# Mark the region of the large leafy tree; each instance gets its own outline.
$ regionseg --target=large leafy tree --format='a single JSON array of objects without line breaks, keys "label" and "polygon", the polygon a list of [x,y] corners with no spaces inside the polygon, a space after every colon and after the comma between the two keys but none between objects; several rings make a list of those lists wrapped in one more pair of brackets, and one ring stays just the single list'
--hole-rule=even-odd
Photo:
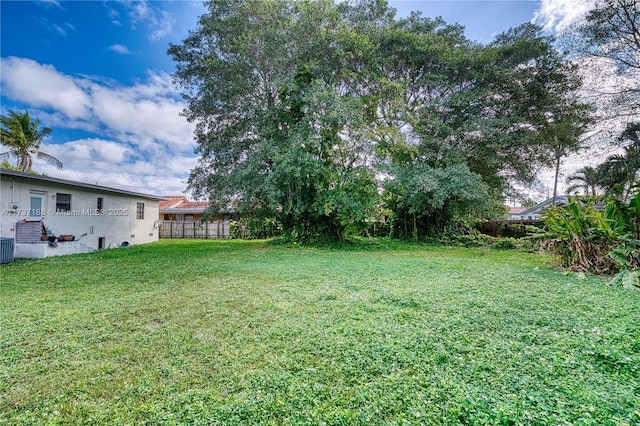
[{"label": "large leafy tree", "polygon": [[389,36],[389,66],[384,70],[406,93],[399,103],[402,115],[397,120],[408,124],[412,138],[404,137],[404,144],[391,146],[391,159],[401,162],[418,158],[436,167],[457,163],[465,163],[495,189],[501,191],[513,181],[529,182],[535,179],[541,165],[555,165],[559,157],[579,148],[578,137],[588,120],[588,106],[578,102],[574,94],[580,83],[576,68],[563,62],[553,47],[553,39],[543,36],[540,26],[525,24],[501,34],[488,46],[475,45],[464,38],[461,28],[415,15],[399,22]]},{"label": "large leafy tree", "polygon": [[[197,28],[179,45],[171,45],[169,51],[177,64],[174,77],[188,103],[186,117],[195,123],[200,160],[189,179],[190,189],[198,195],[210,197],[214,209],[222,209],[233,199],[244,213],[261,213],[279,217],[285,231],[302,238],[314,234],[341,236],[350,228],[358,227],[370,213],[379,190],[386,186],[387,207],[394,206],[393,216],[405,224],[410,218],[415,225],[446,228],[447,216],[453,221],[465,216],[460,211],[479,201],[460,189],[464,182],[491,205],[511,179],[532,180],[537,167],[556,158],[549,152],[564,140],[565,130],[573,137],[579,121],[567,92],[573,88],[572,74],[557,59],[548,40],[541,36],[537,27],[524,26],[499,37],[492,46],[476,45],[465,38],[462,27],[414,14],[398,21],[384,0],[366,0],[355,2],[269,0],[259,1],[214,0],[207,3],[208,12],[200,18]],[[426,191],[428,182],[450,181],[451,192]]]},{"label": "large leafy tree", "polygon": [[[574,94],[580,83],[575,68],[562,62],[552,45],[552,39],[542,36],[540,27],[526,24],[502,34],[489,46],[475,45],[465,40],[459,28],[413,15],[399,23],[406,30],[400,33],[410,42],[399,42],[400,35],[394,34],[392,70],[399,76],[409,76],[401,86],[410,88],[401,105],[404,120],[409,123],[408,137],[391,147],[388,152],[398,177],[404,176],[400,169],[421,170],[420,164],[441,170],[463,170],[450,166],[463,165],[473,174],[458,175],[486,199],[474,213],[498,213],[498,209],[492,208],[511,183],[534,181],[540,166],[555,166],[558,171],[562,157],[580,149],[580,136],[589,120],[589,107],[576,101]],[[406,182],[411,189],[411,180],[397,179],[388,189],[393,188],[393,195],[386,198],[396,206],[409,206],[398,202],[400,194],[411,192],[398,190],[399,182]],[[396,212],[396,218],[404,223],[411,222],[415,206]],[[423,213],[427,218],[431,213],[426,208]],[[448,215],[439,214],[440,223]]]},{"label": "large leafy tree", "polygon": [[368,152],[363,117],[363,101],[348,91],[349,79],[355,76],[343,64],[346,60],[345,44],[367,44],[340,22],[338,9],[332,1],[294,2],[276,0],[239,2],[221,0],[208,3],[209,13],[202,16],[198,28],[180,45],[171,45],[169,52],[178,64],[174,79],[184,89],[189,105],[187,118],[197,122],[196,135],[201,161],[191,174],[189,184],[196,194],[209,196],[215,208],[226,205],[229,200],[235,200],[245,214],[261,212],[276,215],[281,219],[285,231],[303,239],[322,234],[340,238],[346,229],[363,223],[366,212],[371,210],[375,188],[372,171],[367,166]]},{"label": "large leafy tree", "polygon": [[[541,166],[553,166],[556,170],[556,180],[562,158],[581,149],[580,137],[589,121],[589,107],[577,101],[575,94],[581,83],[575,67],[564,62],[553,46],[553,38],[544,36],[540,27],[530,24],[524,24],[497,36],[494,42],[484,49],[480,60],[474,71],[473,96],[469,101],[476,106],[474,112],[461,127],[460,140],[465,147],[465,152],[475,152],[472,169],[476,171],[486,170],[485,175],[503,178],[502,184],[515,181],[530,182],[534,180]],[[455,105],[463,117],[467,109],[464,103]],[[460,99],[464,102],[470,95],[462,93]]]},{"label": "large leafy tree", "polygon": [[416,162],[398,168],[392,179],[385,182],[384,204],[390,209],[391,231],[392,236],[422,236],[426,234],[436,234],[445,231],[449,232],[464,231],[470,220],[486,215],[492,208],[490,189],[476,173],[471,172],[465,164],[456,164],[439,168],[430,167],[424,163]]},{"label": "large leafy tree", "polygon": [[8,115],[0,117],[0,143],[10,149],[0,154],[0,158],[7,160],[9,158],[13,156],[17,159],[17,165],[21,171],[31,171],[34,157],[60,169],[63,167],[62,162],[53,156],[39,150],[44,138],[53,132],[52,128],[40,126],[40,120],[36,118],[32,119],[28,112],[21,113],[10,110]]}]

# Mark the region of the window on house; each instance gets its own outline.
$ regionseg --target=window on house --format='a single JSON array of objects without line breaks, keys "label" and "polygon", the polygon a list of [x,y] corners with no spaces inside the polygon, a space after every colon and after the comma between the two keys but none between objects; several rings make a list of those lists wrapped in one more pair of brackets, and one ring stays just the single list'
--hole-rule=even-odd
[{"label": "window on house", "polygon": [[98,212],[102,212],[103,208],[103,199],[102,197],[98,197],[97,200],[97,206],[96,208]]},{"label": "window on house", "polygon": [[59,212],[70,211],[71,209],[71,194],[60,193],[56,193],[56,211]]},{"label": "window on house", "polygon": [[137,203],[136,214],[136,219],[144,219],[144,203],[139,202]]}]

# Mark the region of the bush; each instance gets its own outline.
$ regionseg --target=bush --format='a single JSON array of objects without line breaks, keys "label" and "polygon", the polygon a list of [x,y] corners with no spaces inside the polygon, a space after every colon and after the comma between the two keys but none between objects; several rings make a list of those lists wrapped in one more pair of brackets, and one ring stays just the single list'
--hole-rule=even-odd
[{"label": "bush", "polygon": [[496,242],[494,247],[498,249],[513,249],[517,248],[517,241],[514,237],[510,237],[508,238],[504,238],[500,239]]},{"label": "bush", "polygon": [[606,199],[604,213],[594,207],[597,198],[571,198],[568,205],[547,210],[542,217],[544,228],[534,233],[534,237],[542,240],[541,248],[556,255],[562,267],[575,271],[607,274],[622,273],[612,283],[635,281],[634,287],[640,288],[637,271],[640,267],[640,242],[638,238],[640,219],[640,194],[628,204],[614,198]]},{"label": "bush", "polygon": [[511,237],[506,238],[500,237],[494,237],[483,234],[475,230],[473,230],[467,234],[461,235],[451,235],[443,237],[434,242],[441,244],[473,248],[474,247],[483,247],[504,250],[518,250],[530,252],[535,252],[539,251],[539,242],[529,239],[518,239]]},{"label": "bush", "polygon": [[230,222],[230,234],[231,238],[246,239],[264,239],[282,236],[282,229],[280,223],[274,218],[258,218],[246,217],[239,220]]},{"label": "bush", "polygon": [[496,237],[506,237],[521,238],[529,236],[529,226],[543,227],[541,223],[536,221],[530,220],[515,221],[507,220],[493,220],[491,221],[482,221],[475,224],[475,229],[476,229],[484,234]]}]

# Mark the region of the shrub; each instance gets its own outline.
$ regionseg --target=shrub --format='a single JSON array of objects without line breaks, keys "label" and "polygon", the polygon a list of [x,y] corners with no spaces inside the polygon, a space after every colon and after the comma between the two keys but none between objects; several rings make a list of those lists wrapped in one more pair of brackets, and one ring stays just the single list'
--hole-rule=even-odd
[{"label": "shrub", "polygon": [[597,199],[593,197],[571,198],[568,205],[547,210],[542,217],[544,228],[533,233],[534,237],[542,239],[542,249],[557,255],[561,265],[569,270],[602,274],[620,273],[611,283],[617,285],[621,282],[632,282],[634,287],[640,288],[637,271],[640,267],[640,242],[638,238],[640,219],[640,194],[628,204],[614,198],[606,199],[604,212],[597,210],[594,206]]},{"label": "shrub", "polygon": [[509,238],[504,238],[500,239],[496,242],[494,247],[497,249],[513,249],[517,248],[517,241],[516,239],[512,237],[507,237]]},{"label": "shrub", "polygon": [[506,238],[502,237],[494,237],[481,233],[475,229],[470,232],[462,235],[450,235],[441,237],[436,240],[429,240],[433,243],[471,248],[478,247],[499,249],[502,250],[518,250],[530,252],[534,252],[539,251],[539,245],[536,241],[529,239],[518,239],[511,237]]},{"label": "shrub", "polygon": [[231,221],[230,226],[230,234],[231,238],[251,239],[263,239],[267,238],[278,237],[282,235],[281,224],[274,218],[260,218],[246,217],[236,221]]}]

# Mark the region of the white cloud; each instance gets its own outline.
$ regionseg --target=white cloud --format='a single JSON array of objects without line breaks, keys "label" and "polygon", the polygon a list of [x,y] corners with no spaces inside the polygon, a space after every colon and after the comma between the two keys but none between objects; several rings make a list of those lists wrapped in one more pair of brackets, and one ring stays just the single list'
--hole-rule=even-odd
[{"label": "white cloud", "polygon": [[[171,84],[170,75],[163,73],[149,73],[146,79],[126,87],[113,82],[98,81],[84,76],[73,76],[65,74],[48,65],[41,64],[29,59],[10,57],[4,58],[0,64],[2,75],[1,87],[3,96],[21,105],[20,109],[28,109],[32,116],[40,118],[42,124],[54,128],[54,134],[42,145],[42,150],[60,159],[65,164],[62,171],[36,162],[37,170],[52,176],[155,194],[180,193],[186,189],[185,181],[189,172],[196,164],[193,136],[194,126],[179,114],[186,107]],[[71,140],[59,140],[66,130],[83,130],[91,132],[95,137]]]},{"label": "white cloud", "polygon": [[171,13],[149,5],[149,2],[145,0],[122,3],[128,8],[128,15],[134,27],[139,25],[144,26],[150,40],[157,40],[169,34],[173,31],[173,26],[175,19]]},{"label": "white cloud", "polygon": [[154,20],[150,22],[150,27],[151,31],[148,37],[152,40],[157,40],[169,34],[173,31],[173,25],[174,19],[172,14],[166,11],[160,11],[158,15],[154,16]]},{"label": "white cloud", "polygon": [[45,6],[53,6],[62,9],[62,7],[59,1],[55,0],[41,0],[37,3],[39,3]]},{"label": "white cloud", "polygon": [[65,29],[64,28],[57,24],[51,24],[51,28],[52,28],[62,36],[65,37],[67,36],[67,33]]},{"label": "white cloud", "polygon": [[3,95],[29,104],[33,106],[54,108],[60,111],[70,118],[74,119],[87,117],[90,100],[89,96],[81,86],[81,82],[58,72],[53,66],[40,64],[30,59],[11,57],[1,59],[0,68],[2,76],[0,83]]},{"label": "white cloud", "polygon": [[[158,92],[153,93],[153,86],[143,85],[139,86],[115,88],[107,87],[94,87],[92,93],[94,114],[111,130],[126,137],[136,137],[143,149],[146,140],[163,140],[172,145],[172,149],[177,151],[192,150],[193,144],[193,127],[180,113],[186,106],[166,93],[165,81],[157,86]],[[185,135],[190,135],[186,139]]]},{"label": "white cloud", "polygon": [[[103,186],[161,195],[176,193],[182,193],[187,188],[185,183],[190,169],[195,167],[197,158],[178,155],[159,149],[153,156],[143,157],[133,150],[122,147],[120,142],[111,141],[100,139],[84,139],[60,144],[43,144],[42,150],[63,160],[65,167],[61,171],[44,164],[37,164],[37,170],[48,175],[88,183],[96,183]],[[118,156],[123,160],[116,162]]]},{"label": "white cloud", "polygon": [[122,143],[96,138],[89,138],[72,141],[59,144],[43,144],[42,150],[62,160],[60,157],[64,156],[65,169],[80,169],[85,168],[84,164],[90,163],[93,170],[101,169],[105,171],[119,164],[125,164],[130,157],[137,157],[137,154],[131,149]]},{"label": "white cloud", "polygon": [[38,18],[41,25],[50,31],[58,33],[61,37],[67,37],[69,31],[76,31],[75,26],[69,22],[65,22],[61,24],[55,23],[45,18]]},{"label": "white cloud", "polygon": [[539,7],[534,16],[533,21],[544,27],[545,30],[559,34],[568,29],[574,23],[580,20],[585,16],[587,12],[593,8],[595,0],[541,0]]},{"label": "white cloud", "polygon": [[107,47],[107,49],[112,51],[116,53],[128,55],[131,54],[131,53],[127,47],[123,45],[119,44],[114,44],[112,45]]}]

